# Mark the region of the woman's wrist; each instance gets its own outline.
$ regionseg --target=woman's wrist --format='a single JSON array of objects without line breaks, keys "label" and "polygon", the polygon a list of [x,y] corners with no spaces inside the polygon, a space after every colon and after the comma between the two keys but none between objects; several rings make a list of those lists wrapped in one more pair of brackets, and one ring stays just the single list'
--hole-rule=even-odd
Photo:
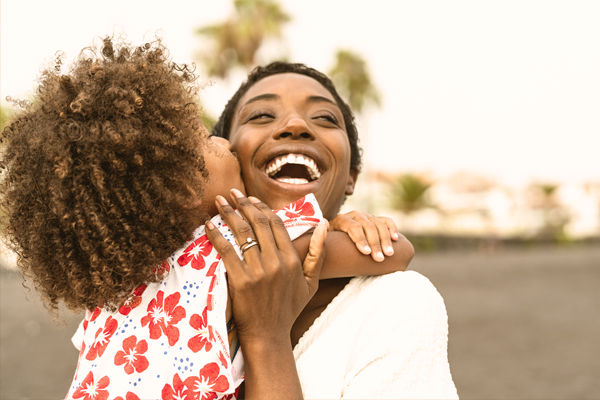
[{"label": "woman's wrist", "polygon": [[244,356],[245,368],[245,391],[246,399],[278,398],[283,399],[302,399],[302,391],[295,364],[289,333],[286,337],[279,337],[267,339],[254,338],[244,341],[240,340]]}]

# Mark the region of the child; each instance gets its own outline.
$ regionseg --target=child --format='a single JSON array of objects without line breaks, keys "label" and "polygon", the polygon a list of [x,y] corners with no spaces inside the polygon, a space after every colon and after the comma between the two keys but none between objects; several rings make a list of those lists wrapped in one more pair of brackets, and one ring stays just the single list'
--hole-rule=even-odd
[{"label": "child", "polygon": [[[233,187],[243,189],[238,162],[228,149],[209,139],[199,119],[195,98],[194,74],[186,67],[169,62],[167,49],[158,41],[135,48],[105,39],[101,50],[85,49],[67,75],[62,75],[59,67],[43,72],[35,103],[14,118],[3,133],[4,147],[1,162],[6,169],[2,182],[2,206],[9,220],[5,231],[19,257],[19,266],[54,312],[60,300],[72,309],[87,309],[87,315],[73,341],[80,350],[79,363],[67,398],[97,399],[118,398],[220,398],[233,395],[243,379],[243,361],[235,342],[232,321],[227,322],[227,289],[223,264],[204,233],[203,221],[217,213],[213,201],[216,195],[227,195]],[[314,197],[308,196],[279,212],[293,240],[322,220]],[[218,215],[212,221],[227,239],[234,239]],[[245,242],[237,249],[240,254],[254,244]],[[392,272],[384,268],[372,273]]]}]

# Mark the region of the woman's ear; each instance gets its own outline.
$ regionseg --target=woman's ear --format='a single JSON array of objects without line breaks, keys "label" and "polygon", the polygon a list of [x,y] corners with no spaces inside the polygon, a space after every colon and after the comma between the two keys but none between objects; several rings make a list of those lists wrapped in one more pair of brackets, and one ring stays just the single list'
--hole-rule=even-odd
[{"label": "woman's ear", "polygon": [[354,192],[355,185],[359,174],[359,170],[356,168],[352,168],[350,171],[346,188],[345,194],[348,195],[352,195]]}]

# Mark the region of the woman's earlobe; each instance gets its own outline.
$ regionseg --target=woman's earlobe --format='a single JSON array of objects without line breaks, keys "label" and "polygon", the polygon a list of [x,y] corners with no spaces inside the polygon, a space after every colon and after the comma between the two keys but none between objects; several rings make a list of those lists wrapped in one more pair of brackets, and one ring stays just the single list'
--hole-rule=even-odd
[{"label": "woman's earlobe", "polygon": [[354,192],[355,185],[359,174],[359,170],[353,167],[350,171],[346,187],[345,194],[348,195],[352,195]]}]

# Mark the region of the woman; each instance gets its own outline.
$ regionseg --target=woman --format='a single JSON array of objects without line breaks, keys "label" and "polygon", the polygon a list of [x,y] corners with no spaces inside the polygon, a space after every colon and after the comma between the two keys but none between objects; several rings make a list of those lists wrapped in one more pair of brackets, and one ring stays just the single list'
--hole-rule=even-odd
[{"label": "woman", "polygon": [[[447,315],[440,295],[427,279],[413,271],[396,273],[384,276],[321,281],[316,295],[310,300],[309,277],[282,273],[279,267],[255,275],[245,262],[229,257],[228,245],[215,236],[214,243],[228,267],[236,323],[248,324],[244,334],[251,338],[249,346],[242,346],[247,364],[246,397],[369,398],[457,398],[447,359]],[[237,152],[248,194],[266,201],[266,208],[278,208],[308,193],[314,193],[326,217],[334,228],[346,231],[352,236],[360,223],[348,224],[348,218],[335,218],[345,198],[353,193],[360,166],[360,153],[357,133],[352,112],[339,96],[329,78],[315,70],[300,64],[274,63],[254,70],[228,103],[212,133],[230,139],[232,151]],[[356,213],[349,216],[365,225],[366,238],[371,245],[384,225],[369,216]],[[366,245],[363,252],[381,260],[390,251],[384,238],[382,249]],[[253,228],[258,228],[256,221],[247,220]],[[245,222],[238,221],[239,226],[249,229]],[[300,312],[301,304],[307,301],[307,306]],[[230,269],[228,262],[237,265]]]}]

